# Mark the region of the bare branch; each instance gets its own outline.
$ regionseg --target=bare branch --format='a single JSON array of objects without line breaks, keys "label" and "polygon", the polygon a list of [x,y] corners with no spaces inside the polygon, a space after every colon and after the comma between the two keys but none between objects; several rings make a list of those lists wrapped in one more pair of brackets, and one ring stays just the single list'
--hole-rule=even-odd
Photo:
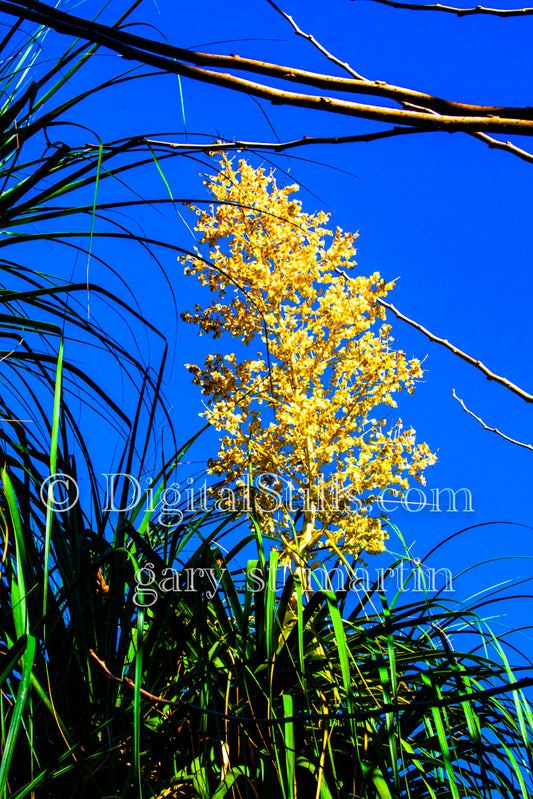
[{"label": "bare branch", "polygon": [[502,142],[483,133],[471,133],[470,135],[488,144],[489,148],[506,151],[529,163],[533,163],[533,154],[529,152],[517,147],[510,142]]},{"label": "bare branch", "polygon": [[454,397],[461,405],[466,413],[471,416],[482,425],[483,429],[494,433],[506,440],[512,443],[533,451],[533,445],[524,443],[511,438],[500,431],[498,429],[487,426],[483,420],[467,408],[463,400],[456,395],[455,388],[452,391]]},{"label": "bare branch", "polygon": [[404,315],[393,305],[388,303],[380,298],[378,298],[377,302],[394,313],[397,317],[421,332],[432,341],[444,346],[460,358],[479,369],[486,376],[488,380],[492,380],[502,385],[525,400],[526,402],[533,403],[533,396],[504,377],[498,375],[490,370],[479,360],[467,354],[446,340],[435,335],[418,323]]},{"label": "bare branch", "polygon": [[168,70],[206,82],[222,86],[269,100],[276,105],[287,105],[307,108],[361,118],[369,119],[390,124],[400,124],[426,128],[429,131],[502,132],[511,131],[523,135],[533,135],[533,120],[505,118],[490,115],[481,117],[440,115],[364,104],[341,100],[327,96],[309,95],[276,89],[272,87],[239,78],[226,73],[214,73],[208,70],[191,67],[170,62]]},{"label": "bare branch", "polygon": [[[395,125],[405,125],[435,130],[497,133],[512,132],[533,136],[533,108],[475,106],[451,102],[379,81],[365,81],[339,78],[233,56],[199,53],[152,40],[60,11],[36,0],[0,0],[0,11],[46,25],[60,32],[75,36],[108,48],[128,59],[153,66],[165,72],[183,75],[192,79],[224,87],[268,100],[275,104],[309,108],[361,118],[371,119]],[[288,82],[304,83],[322,88],[368,94],[411,103],[422,109],[428,108],[433,112],[400,109],[362,104],[321,95],[292,92],[243,79],[232,74],[215,71],[222,66],[272,76]],[[198,64],[211,65],[215,70],[201,68]]]},{"label": "bare branch", "polygon": [[[420,324],[401,313],[395,306],[378,297],[376,302],[383,307],[393,312],[397,318],[405,322],[421,332],[433,342],[444,346],[460,358],[479,369],[486,376],[488,380],[492,380],[502,385],[525,400],[526,402],[533,403],[533,396],[507,379],[494,373],[490,370],[479,360],[462,351],[446,340],[436,336]],[[344,271],[337,267],[335,271],[345,279],[349,281],[354,279]]]},{"label": "bare branch", "polygon": [[208,143],[177,143],[148,139],[144,140],[147,144],[186,151],[200,151],[213,152],[233,150],[269,150],[277,152],[306,145],[319,144],[341,144],[359,142],[369,142],[401,135],[426,132],[424,128],[395,127],[389,130],[373,133],[350,136],[328,137],[319,137],[305,136],[299,139],[285,142],[268,142],[232,141],[224,142],[220,140]]},{"label": "bare branch", "polygon": [[[353,70],[353,69],[347,62],[343,62],[326,49],[313,35],[305,32],[300,28],[292,17],[280,8],[271,0],[266,0],[274,9],[290,23],[297,35],[301,36],[309,41],[323,54],[331,61],[345,70],[353,77],[368,84],[368,80]],[[471,133],[470,135],[479,139],[488,144],[491,149],[498,149],[506,151],[528,162],[533,162],[533,155],[528,152],[517,147],[508,141],[504,143],[485,134],[481,133]],[[405,108],[417,111],[421,111],[434,114],[439,112],[430,107],[418,104],[410,103],[406,99],[402,99],[401,104]],[[438,6],[432,6],[433,9],[453,11],[452,7]],[[479,6],[474,11],[479,12],[480,10],[490,11]],[[533,8],[528,10],[533,12]],[[418,98],[420,102],[423,98]]]},{"label": "bare branch", "polygon": [[[135,690],[137,685],[128,677],[121,678],[114,675],[108,668],[103,660],[99,658],[93,650],[89,648],[89,654],[98,664],[108,680],[123,684],[126,684]],[[191,705],[180,700],[174,700],[168,699],[154,695],[139,687],[139,693],[151,701],[154,702],[183,708]]]},{"label": "bare branch", "polygon": [[388,303],[380,298],[378,298],[377,302],[394,313],[396,317],[407,323],[424,334],[432,341],[444,346],[460,358],[479,369],[486,376],[488,380],[492,380],[504,386],[512,392],[516,394],[526,401],[533,403],[533,396],[504,377],[498,375],[490,370],[479,360],[467,354],[446,340],[436,336],[421,325],[403,314],[393,305]]},{"label": "bare branch", "polygon": [[354,78],[361,81],[366,81],[366,79],[355,71],[347,62],[343,62],[331,53],[312,36],[312,35],[301,30],[292,17],[285,12],[274,3],[273,0],[266,0],[270,5],[291,24],[297,35],[301,36],[309,41],[328,59],[345,70]]},{"label": "bare branch", "polygon": [[439,3],[424,5],[412,3],[400,2],[396,0],[371,0],[374,2],[398,9],[421,11],[440,11],[454,14],[459,17],[482,14],[503,17],[512,17],[533,15],[533,8],[505,9],[500,9],[480,6],[464,9],[443,5]]}]

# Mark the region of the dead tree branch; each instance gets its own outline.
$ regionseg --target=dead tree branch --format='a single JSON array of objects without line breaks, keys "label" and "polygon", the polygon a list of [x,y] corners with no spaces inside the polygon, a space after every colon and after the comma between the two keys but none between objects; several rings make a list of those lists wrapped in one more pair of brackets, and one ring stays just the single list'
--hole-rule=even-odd
[{"label": "dead tree branch", "polygon": [[[512,132],[523,135],[533,135],[533,109],[529,107],[478,106],[453,102],[379,81],[370,81],[319,74],[287,66],[268,63],[236,56],[200,53],[159,42],[57,10],[36,0],[0,0],[0,11],[13,16],[25,18],[47,26],[60,33],[72,35],[110,49],[128,59],[152,66],[164,72],[177,74],[196,80],[268,100],[274,104],[306,108],[397,125],[404,125],[432,131],[502,133]],[[365,104],[316,93],[306,94],[249,80],[219,69],[245,71],[278,79],[285,84],[299,83],[321,89],[371,95],[417,106],[420,110]]]},{"label": "dead tree branch", "polygon": [[[480,360],[473,357],[464,352],[452,344],[447,340],[439,337],[432,333],[414,320],[406,316],[402,313],[393,305],[378,297],[377,303],[392,312],[399,319],[405,322],[423,334],[435,343],[441,344],[452,352],[458,357],[480,370],[488,379],[500,384],[529,403],[533,403],[533,396],[524,390],[514,384],[506,378],[496,374],[486,367]],[[336,268],[336,272],[346,280],[351,281],[352,279],[347,273],[339,268]]]},{"label": "dead tree branch", "polygon": [[413,327],[422,333],[433,342],[444,346],[460,358],[480,370],[487,378],[502,385],[529,403],[533,403],[533,396],[510,381],[506,378],[496,374],[486,367],[480,360],[473,357],[464,352],[446,340],[435,335],[425,328],[420,324],[404,315],[393,305],[379,298],[377,302],[384,307],[391,311],[395,316]]},{"label": "dead tree branch", "polygon": [[[370,82],[354,70],[347,62],[343,62],[335,56],[316,40],[314,36],[309,33],[303,31],[297,24],[293,18],[280,8],[271,0],[266,1],[282,16],[290,23],[296,34],[308,40],[324,55],[331,61],[345,70],[353,77],[360,81]],[[506,151],[528,162],[533,162],[533,155],[517,147],[508,141],[504,143],[485,134],[481,133],[471,133],[470,135],[488,144],[489,148]],[[404,108],[436,114],[437,112],[430,108],[407,102],[405,99],[400,102]],[[453,10],[449,8],[438,6],[439,10]]]},{"label": "dead tree branch", "polygon": [[400,2],[396,0],[373,0],[371,1],[394,8],[399,9],[422,11],[437,11],[451,13],[459,17],[474,15],[490,15],[502,17],[516,17],[533,15],[533,8],[501,9],[479,6],[464,9],[439,4],[427,4],[429,5]]},{"label": "dead tree branch", "polygon": [[215,152],[233,150],[268,150],[277,152],[306,145],[321,144],[342,144],[360,142],[369,142],[401,135],[425,132],[425,128],[406,128],[396,127],[385,131],[351,136],[327,137],[320,137],[306,136],[291,141],[281,142],[268,142],[234,141],[224,142],[220,140],[206,143],[178,143],[147,139],[143,140],[148,144],[156,146],[187,151],[195,151]]},{"label": "dead tree branch", "polygon": [[497,428],[489,427],[482,419],[467,408],[463,400],[458,397],[454,388],[452,391],[454,397],[461,405],[466,413],[471,416],[482,425],[483,429],[495,433],[507,441],[530,450],[533,451],[533,445],[524,443],[514,439],[504,434],[499,430]]},{"label": "dead tree branch", "polygon": [[496,149],[509,152],[522,160],[533,164],[533,154],[518,147],[509,142],[502,142],[483,133],[471,133],[470,135],[475,138],[488,144],[490,149]]},{"label": "dead tree branch", "polygon": [[366,79],[354,70],[347,62],[343,62],[331,53],[310,34],[303,31],[297,24],[292,17],[280,8],[271,0],[266,1],[282,16],[289,22],[297,34],[309,41],[328,59],[345,70],[354,78],[359,81],[366,81]]}]

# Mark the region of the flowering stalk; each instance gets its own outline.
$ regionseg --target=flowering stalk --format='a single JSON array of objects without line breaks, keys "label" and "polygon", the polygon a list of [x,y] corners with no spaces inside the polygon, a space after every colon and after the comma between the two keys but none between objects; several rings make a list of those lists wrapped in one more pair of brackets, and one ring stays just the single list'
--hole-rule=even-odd
[{"label": "flowering stalk", "polygon": [[[210,462],[210,471],[234,483],[251,471],[262,480],[271,505],[261,508],[266,529],[283,543],[285,556],[299,562],[324,547],[330,552],[358,553],[383,551],[386,534],[381,520],[369,514],[377,490],[398,494],[409,485],[406,472],[424,484],[423,469],[436,460],[426,444],[415,445],[415,430],[404,428],[401,421],[387,425],[385,410],[398,404],[393,395],[405,388],[410,394],[422,372],[420,362],[392,348],[389,324],[372,331],[376,321],[384,320],[384,311],[377,302],[393,287],[377,274],[347,280],[335,271],[350,272],[355,265],[355,234],[328,230],[328,213],[307,214],[291,196],[298,186],[277,187],[274,176],[240,161],[238,169],[223,155],[218,174],[206,182],[217,202],[206,210],[195,208],[202,244],[207,245],[209,260],[198,254],[183,256],[187,274],[196,276],[220,300],[181,317],[216,338],[227,332],[247,346],[261,339],[264,349],[254,358],[241,358],[236,354],[210,354],[203,365],[187,365],[209,402],[204,415],[223,434],[217,459]],[[292,503],[294,490],[303,497],[303,505],[296,509]],[[303,519],[299,533],[295,524]]]}]

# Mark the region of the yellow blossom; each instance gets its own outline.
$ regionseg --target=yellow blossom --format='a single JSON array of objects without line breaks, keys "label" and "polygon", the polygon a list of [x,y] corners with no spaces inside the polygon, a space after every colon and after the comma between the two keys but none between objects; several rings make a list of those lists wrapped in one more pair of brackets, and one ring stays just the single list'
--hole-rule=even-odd
[{"label": "yellow blossom", "polygon": [[217,302],[181,316],[215,338],[226,332],[246,345],[263,341],[263,352],[255,359],[240,359],[234,354],[209,354],[203,367],[188,364],[194,381],[210,399],[204,416],[223,434],[217,459],[210,463],[211,471],[232,483],[248,473],[273,475],[301,492],[300,511],[285,499],[280,513],[271,513],[262,505],[263,523],[283,544],[286,556],[298,560],[323,548],[355,554],[382,552],[386,536],[381,517],[369,514],[379,491],[398,493],[409,486],[407,473],[424,483],[423,469],[436,460],[426,444],[415,445],[415,430],[386,421],[387,406],[396,407],[395,395],[404,388],[411,393],[422,372],[419,360],[408,360],[403,352],[394,350],[389,324],[374,325],[384,320],[384,309],[377,303],[393,286],[378,275],[346,277],[356,265],[355,234],[327,228],[329,214],[305,214],[299,202],[291,198],[298,186],[277,187],[275,177],[240,160],[238,169],[223,155],[218,174],[206,182],[216,202],[206,210],[195,209],[207,256],[183,256],[187,271],[217,295]]}]

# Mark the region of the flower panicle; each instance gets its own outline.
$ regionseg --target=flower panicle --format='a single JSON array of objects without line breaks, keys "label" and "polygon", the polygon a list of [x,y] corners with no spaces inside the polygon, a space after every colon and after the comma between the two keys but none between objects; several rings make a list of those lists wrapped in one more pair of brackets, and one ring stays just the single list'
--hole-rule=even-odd
[{"label": "flower panicle", "polygon": [[[385,418],[375,418],[377,409],[397,406],[396,396],[403,388],[411,394],[422,373],[421,362],[395,350],[383,307],[377,302],[393,288],[377,272],[367,277],[348,274],[356,267],[355,244],[358,234],[328,229],[330,216],[322,211],[307,215],[292,197],[298,186],[277,187],[274,175],[240,160],[237,170],[223,154],[218,173],[205,182],[216,201],[207,210],[194,208],[198,216],[196,228],[209,254],[204,259],[199,253],[181,256],[187,274],[193,275],[217,297],[213,304],[183,313],[181,318],[216,339],[228,333],[246,346],[261,340],[265,351],[256,358],[240,359],[237,354],[210,354],[203,365],[186,365],[209,402],[203,416],[223,433],[217,458],[210,463],[210,471],[234,482],[247,473],[277,475],[287,484],[295,484],[308,500],[302,531],[295,533],[293,508],[282,504],[277,513],[264,513],[266,527],[284,543],[286,558],[312,553],[320,547],[352,553],[383,551],[386,534],[382,519],[369,515],[375,490],[394,493],[409,487],[408,475],[424,483],[423,471],[436,460],[426,443],[416,444],[414,430],[398,423],[387,428]],[[322,513],[318,485],[322,492],[336,493],[336,504]]]}]

